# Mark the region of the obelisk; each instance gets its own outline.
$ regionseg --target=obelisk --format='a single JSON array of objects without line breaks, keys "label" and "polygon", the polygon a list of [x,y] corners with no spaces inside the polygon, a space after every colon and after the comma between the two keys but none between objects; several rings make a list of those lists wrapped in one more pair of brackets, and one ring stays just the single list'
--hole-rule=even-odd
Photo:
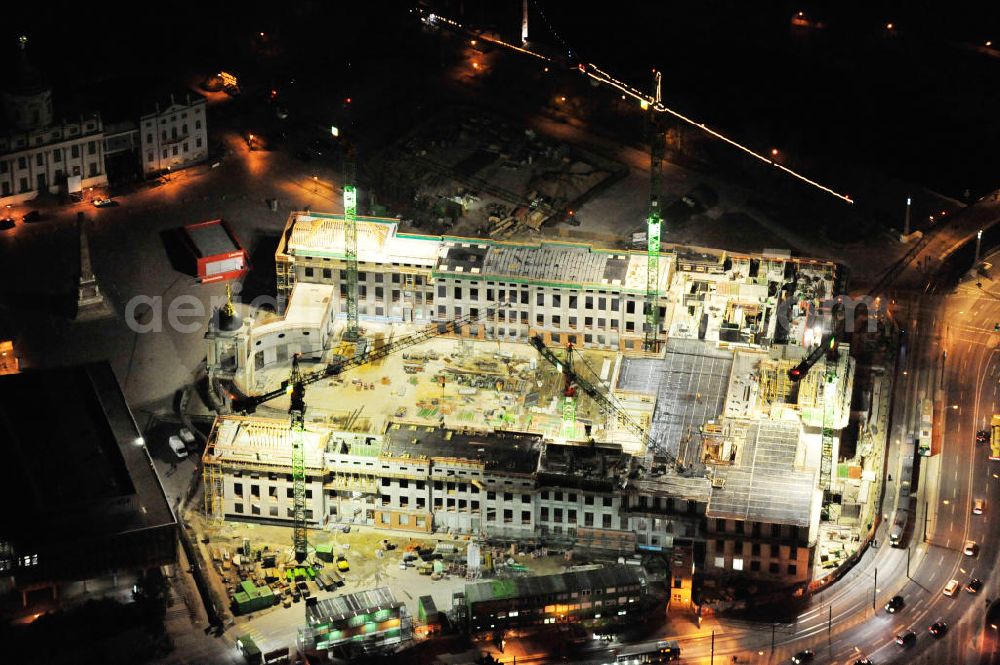
[{"label": "obelisk", "polygon": [[75,321],[88,321],[106,318],[114,316],[114,311],[101,291],[92,269],[90,255],[89,242],[86,234],[84,213],[80,212],[77,217],[80,239],[80,273],[78,290],[77,311]]}]

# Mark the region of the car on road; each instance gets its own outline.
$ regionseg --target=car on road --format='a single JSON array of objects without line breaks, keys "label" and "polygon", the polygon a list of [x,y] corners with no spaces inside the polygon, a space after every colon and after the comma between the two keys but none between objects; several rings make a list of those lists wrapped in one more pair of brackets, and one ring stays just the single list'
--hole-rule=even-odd
[{"label": "car on road", "polygon": [[948,582],[943,591],[943,594],[950,597],[954,596],[960,585],[958,579],[953,579]]},{"label": "car on road", "polygon": [[987,443],[990,438],[990,432],[987,430],[980,430],[976,432],[976,443],[981,445]]},{"label": "car on road", "polygon": [[874,665],[874,662],[869,658],[865,657],[854,661],[854,665]]},{"label": "car on road", "polygon": [[983,581],[977,578],[973,578],[966,584],[965,588],[966,592],[972,594],[976,594],[983,588]]},{"label": "car on road", "polygon": [[28,223],[40,220],[42,217],[41,213],[37,210],[31,210],[22,216],[22,222]]},{"label": "car on road", "polygon": [[966,541],[964,546],[963,551],[966,556],[975,556],[978,552],[978,545],[975,541],[970,540]]},{"label": "car on road", "polygon": [[169,437],[168,444],[170,448],[178,458],[182,459],[188,456],[187,448],[183,441],[179,437],[174,435]]},{"label": "car on road", "polygon": [[975,499],[973,503],[972,513],[976,515],[983,515],[985,508],[985,499]]},{"label": "car on road", "polygon": [[812,661],[815,657],[815,652],[811,650],[804,650],[797,653],[793,656],[791,660],[795,665],[799,665],[803,663],[807,663]]},{"label": "car on road", "polygon": [[939,620],[929,626],[928,630],[933,637],[938,638],[943,637],[946,633],[948,629],[948,624],[943,621]]},{"label": "car on road", "polygon": [[14,228],[16,224],[15,219],[11,217],[7,217],[0,220],[0,230],[8,230]]},{"label": "car on road", "polygon": [[889,613],[895,613],[904,607],[905,603],[904,599],[901,595],[896,595],[891,598],[884,606],[885,611]]},{"label": "car on road", "polygon": [[117,202],[110,198],[104,197],[93,199],[92,203],[95,207],[99,208],[108,207],[113,207],[118,205]]},{"label": "car on road", "polygon": [[915,632],[911,630],[898,634],[895,638],[896,645],[907,647],[915,643],[917,637]]}]

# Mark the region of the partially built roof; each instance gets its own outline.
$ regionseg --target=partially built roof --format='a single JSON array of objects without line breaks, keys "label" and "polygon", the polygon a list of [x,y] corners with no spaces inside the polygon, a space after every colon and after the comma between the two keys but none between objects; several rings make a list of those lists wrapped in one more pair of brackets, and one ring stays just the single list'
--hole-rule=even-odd
[{"label": "partially built roof", "polygon": [[537,469],[542,437],[537,434],[504,431],[484,432],[464,432],[431,426],[402,423],[392,423],[387,430],[383,454],[394,457],[454,458],[480,461],[486,470],[526,474],[534,473]]},{"label": "partially built roof", "polygon": [[[397,234],[398,224],[394,219],[361,216],[356,219],[359,261],[408,266],[433,267],[437,261],[439,238]],[[345,224],[343,215],[293,212],[289,218],[283,238],[277,250],[278,254],[298,255],[331,258],[345,258]]]},{"label": "partially built roof", "polygon": [[667,339],[663,358],[624,358],[616,386],[618,391],[656,395],[651,436],[665,451],[674,456],[689,469],[701,463],[701,429],[704,424],[718,418],[722,411],[733,361],[733,352],[706,341],[683,339]]},{"label": "partially built roof", "polygon": [[504,580],[493,580],[465,585],[465,594],[468,605],[502,599],[535,598],[544,602],[548,596],[559,594],[567,594],[584,590],[600,590],[603,595],[608,589],[643,584],[643,578],[634,566],[616,565],[598,569],[538,576],[522,577]]},{"label": "partially built roof", "polygon": [[[207,453],[213,459],[230,464],[267,465],[291,468],[292,460],[293,433],[287,419],[270,419],[226,415],[217,418]],[[328,429],[308,424],[302,434],[305,468],[324,469],[324,455],[330,434]]]},{"label": "partially built roof", "polygon": [[798,420],[759,420],[752,423],[735,467],[717,466],[713,476],[711,497],[707,513],[709,518],[724,518],[808,527],[816,494],[816,470],[796,468],[800,430]]}]

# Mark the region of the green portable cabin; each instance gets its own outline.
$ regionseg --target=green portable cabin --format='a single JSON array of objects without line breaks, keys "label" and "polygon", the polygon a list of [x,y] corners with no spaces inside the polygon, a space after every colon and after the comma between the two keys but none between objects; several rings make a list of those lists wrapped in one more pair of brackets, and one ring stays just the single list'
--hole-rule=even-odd
[{"label": "green portable cabin", "polygon": [[234,607],[234,612],[238,615],[243,615],[254,611],[253,605],[251,600],[245,592],[240,592],[233,595]]},{"label": "green portable cabin", "polygon": [[236,643],[239,650],[249,665],[258,665],[263,662],[262,653],[250,636],[245,635],[237,638]]},{"label": "green portable cabin", "polygon": [[427,624],[435,624],[439,622],[439,614],[432,596],[430,595],[419,596],[418,605],[418,619]]},{"label": "green portable cabin", "polygon": [[315,546],[315,554],[316,558],[328,563],[332,562],[334,559],[333,548],[333,544],[321,544]]}]

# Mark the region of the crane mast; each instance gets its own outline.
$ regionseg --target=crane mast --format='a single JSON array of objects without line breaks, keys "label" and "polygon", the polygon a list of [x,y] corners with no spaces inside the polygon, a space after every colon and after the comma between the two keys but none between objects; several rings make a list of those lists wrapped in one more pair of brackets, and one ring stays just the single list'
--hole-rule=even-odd
[{"label": "crane mast", "polygon": [[304,561],[307,555],[307,532],[306,523],[304,446],[305,386],[299,366],[299,356],[297,353],[293,358],[291,374],[289,381],[290,405],[289,410],[292,445],[293,509],[293,543],[295,559],[300,563]]},{"label": "crane mast", "polygon": [[[659,264],[661,241],[661,229],[662,219],[659,206],[659,198],[663,151],[662,136],[658,129],[654,113],[652,110],[649,121],[651,130],[650,145],[650,194],[649,213],[647,221],[647,279],[645,299],[645,327],[644,350],[648,352],[656,352],[658,348],[659,310],[658,298]],[[654,70],[654,103],[659,104],[661,100],[661,72]]]},{"label": "crane mast", "polygon": [[358,308],[358,246],[356,214],[357,210],[357,191],[354,184],[356,178],[354,149],[352,145],[347,145],[345,152],[344,184],[343,191],[345,246],[346,280],[346,297],[347,301],[346,316],[347,321],[344,336],[347,341],[357,341],[359,337]]}]

